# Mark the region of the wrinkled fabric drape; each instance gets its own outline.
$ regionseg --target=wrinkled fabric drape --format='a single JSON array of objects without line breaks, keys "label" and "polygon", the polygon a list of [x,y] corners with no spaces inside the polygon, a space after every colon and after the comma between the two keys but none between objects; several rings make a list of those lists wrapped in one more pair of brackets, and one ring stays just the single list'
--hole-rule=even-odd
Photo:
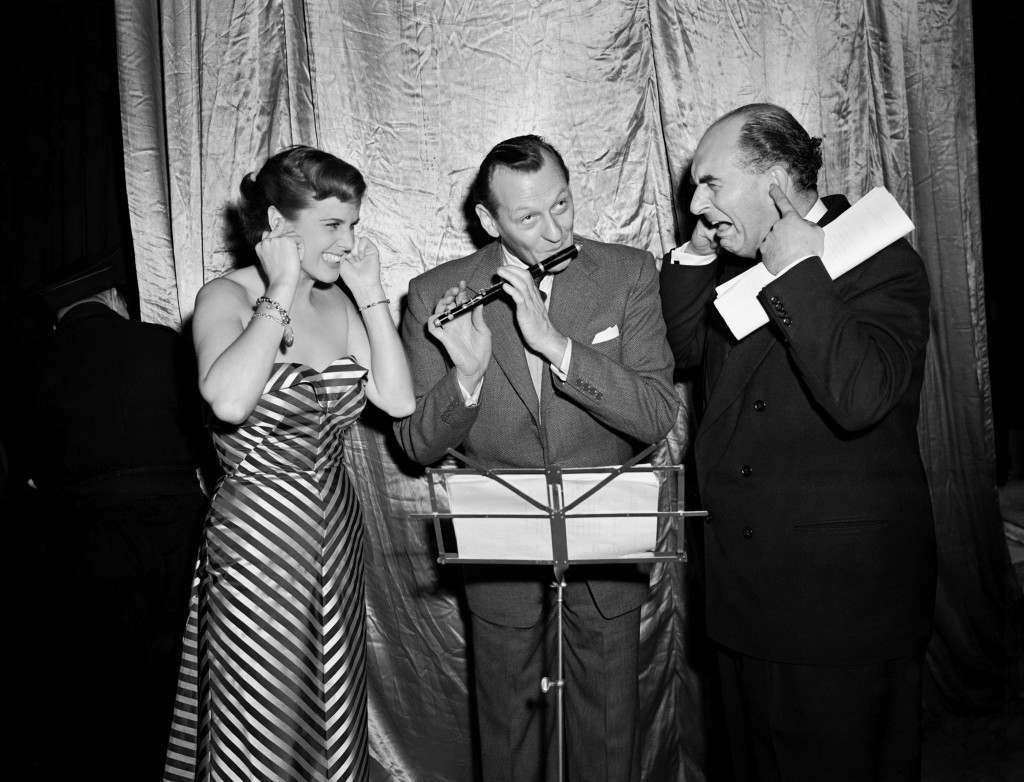
[{"label": "wrinkled fabric drape", "polygon": [[[359,166],[369,185],[362,212],[363,230],[379,247],[395,315],[410,277],[474,248],[465,197],[476,166],[495,141],[525,132],[539,132],[561,149],[572,175],[578,232],[664,254],[681,236],[686,169],[700,135],[713,118],[740,104],[763,99],[784,105],[825,143],[820,191],[857,197],[875,185],[886,185],[917,223],[912,240],[926,261],[933,289],[933,319],[920,433],[935,504],[940,554],[939,604],[929,664],[937,688],[956,704],[981,705],[996,699],[1007,658],[1007,606],[1015,594],[996,504],[981,272],[970,4],[965,0],[417,0],[237,0],[117,0],[117,25],[126,178],[143,319],[178,326],[187,322],[199,286],[232,266],[230,206],[241,178],[283,145],[302,142],[320,146]],[[347,455],[362,501],[368,535],[367,566],[372,751],[381,779],[469,780],[474,772],[470,677],[457,571],[437,567],[429,530],[406,520],[407,513],[430,509],[424,481],[397,453],[386,421],[371,414],[354,432]],[[706,755],[703,670],[690,602],[701,600],[689,565],[656,568],[642,626],[643,771],[645,780],[703,780]]]}]

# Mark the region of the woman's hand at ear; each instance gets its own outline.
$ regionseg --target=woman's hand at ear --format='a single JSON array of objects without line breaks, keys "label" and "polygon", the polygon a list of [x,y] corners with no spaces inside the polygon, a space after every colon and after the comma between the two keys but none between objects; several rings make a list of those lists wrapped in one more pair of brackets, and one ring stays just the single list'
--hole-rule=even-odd
[{"label": "woman's hand at ear", "polygon": [[288,307],[299,280],[303,247],[301,239],[292,231],[277,226],[274,230],[264,232],[261,241],[256,245],[255,250],[267,279],[267,291],[270,298],[276,298],[271,292],[291,291],[287,302],[281,302],[283,306]]}]

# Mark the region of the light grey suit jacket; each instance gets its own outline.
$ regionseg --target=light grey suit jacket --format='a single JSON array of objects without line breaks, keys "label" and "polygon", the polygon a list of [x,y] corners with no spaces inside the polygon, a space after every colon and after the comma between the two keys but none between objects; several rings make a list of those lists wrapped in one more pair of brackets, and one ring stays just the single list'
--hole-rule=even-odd
[{"label": "light grey suit jacket", "polygon": [[[490,468],[541,467],[552,464],[568,467],[616,465],[625,462],[646,445],[660,440],[674,423],[678,401],[672,382],[673,359],[666,340],[660,305],[658,272],[651,254],[630,248],[578,238],[582,252],[554,280],[549,307],[551,323],[574,343],[566,382],[545,369],[539,401],[529,372],[512,302],[502,295],[481,306],[492,335],[492,359],[484,376],[478,406],[467,408],[446,352],[426,331],[425,324],[442,292],[464,280],[477,291],[491,285],[503,255],[497,241],[469,256],[439,265],[411,281],[401,333],[412,368],[417,404],[414,414],[395,423],[395,432],[405,453],[424,466],[437,462],[451,446]],[[483,567],[466,569],[467,595],[471,611],[498,624],[528,626],[538,619],[547,581],[536,568]],[[647,578],[626,565],[605,568],[581,567],[569,570],[586,579],[601,614],[611,618],[638,606],[646,596]]]}]

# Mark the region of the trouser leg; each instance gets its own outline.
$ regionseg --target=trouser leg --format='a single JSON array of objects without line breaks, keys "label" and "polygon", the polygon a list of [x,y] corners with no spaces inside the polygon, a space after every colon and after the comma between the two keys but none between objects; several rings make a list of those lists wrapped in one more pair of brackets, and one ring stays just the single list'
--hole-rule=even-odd
[{"label": "trouser leg", "polygon": [[547,643],[544,618],[528,628],[505,627],[472,615],[472,640],[478,724],[481,748],[481,768],[484,782],[533,782],[543,779],[554,708],[540,690],[540,680],[546,673]]},{"label": "trouser leg", "polygon": [[757,782],[797,782],[827,779],[839,782],[905,782],[920,779],[920,707],[922,658],[918,656],[864,665],[833,666],[785,664],[748,657],[729,650],[721,650],[719,660],[723,696],[737,781],[753,780]]},{"label": "trouser leg", "polygon": [[566,606],[565,617],[566,639],[565,648],[566,670],[565,674],[566,736],[568,755],[568,781],[573,782],[632,782],[639,779],[639,755],[636,745],[636,719],[638,696],[638,654],[640,608],[635,609],[612,619],[605,619],[598,611],[589,594],[580,590]]}]

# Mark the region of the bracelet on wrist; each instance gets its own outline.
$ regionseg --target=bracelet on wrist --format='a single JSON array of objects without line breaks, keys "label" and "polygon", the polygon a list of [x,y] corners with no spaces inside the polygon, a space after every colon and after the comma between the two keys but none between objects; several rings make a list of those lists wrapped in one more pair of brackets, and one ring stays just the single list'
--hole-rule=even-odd
[{"label": "bracelet on wrist", "polygon": [[271,321],[283,327],[285,325],[281,319],[269,312],[261,311],[254,311],[251,318],[263,318]]},{"label": "bracelet on wrist", "polygon": [[390,298],[384,298],[358,307],[358,312],[363,312],[375,306],[383,304],[390,304]]},{"label": "bracelet on wrist", "polygon": [[290,322],[290,316],[288,310],[275,300],[263,295],[257,299],[254,309],[257,309],[264,305],[277,311],[281,317],[282,324],[287,326]]},{"label": "bracelet on wrist", "polygon": [[[290,325],[291,319],[287,309],[276,301],[266,296],[261,296],[256,301],[253,311],[253,317],[259,317],[268,319],[277,323],[283,327],[282,341],[285,347],[291,347],[294,343],[294,331]],[[273,312],[277,313],[276,317]]]}]

